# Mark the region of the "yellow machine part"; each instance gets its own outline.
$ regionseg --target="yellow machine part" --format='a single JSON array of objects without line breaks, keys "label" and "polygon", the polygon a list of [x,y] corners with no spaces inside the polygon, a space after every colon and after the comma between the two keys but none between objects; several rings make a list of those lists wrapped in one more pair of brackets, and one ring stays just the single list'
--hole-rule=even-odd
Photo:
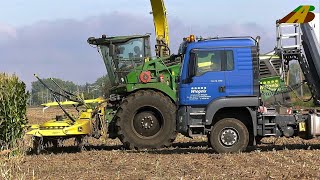
[{"label": "yellow machine part", "polygon": [[31,125],[30,127],[31,131],[27,132],[26,134],[40,137],[47,136],[64,136],[83,135],[87,135],[91,133],[92,133],[92,109],[87,109],[86,111],[82,112],[81,112],[80,116],[74,123],[69,119],[65,119],[61,121],[58,121],[54,119],[52,120],[47,121],[44,123],[40,125]]},{"label": "yellow machine part", "polygon": [[156,38],[159,39],[164,39],[168,47],[170,42],[169,37],[169,29],[166,14],[167,13],[166,10],[163,0],[150,0],[152,8],[153,17],[156,35]]},{"label": "yellow machine part", "polygon": [[[107,100],[103,99],[104,98],[98,98],[96,99],[92,99],[84,100],[85,105],[86,104],[95,103],[101,103]],[[65,101],[63,102],[58,102],[62,105],[75,105],[79,104],[77,102],[69,101]],[[49,102],[51,103],[40,104],[43,106],[47,107],[51,107],[58,106],[58,103],[56,102]]]},{"label": "yellow machine part", "polygon": [[87,109],[86,112],[82,112],[80,115],[79,119],[90,119],[92,115],[92,109]]},{"label": "yellow machine part", "polygon": [[170,51],[169,47],[170,43],[169,34],[169,29],[167,19],[167,14],[165,6],[163,0],[150,0],[152,8],[152,11],[155,29],[156,35],[156,53],[157,57],[170,56]]},{"label": "yellow machine part", "polygon": [[[91,134],[93,130],[92,117],[93,109],[86,109],[86,111],[82,111],[77,119],[73,122],[69,119],[65,119],[58,121],[54,119],[45,122],[45,123],[38,125],[39,124],[31,125],[27,126],[30,131],[25,134],[30,135],[41,137],[54,137],[83,135],[87,135]],[[87,104],[96,103],[100,104],[96,107],[100,110],[98,111],[103,120],[105,111],[104,108],[107,106],[106,99],[100,98],[96,99],[91,99],[83,101]],[[50,107],[58,106],[58,102],[50,102],[52,103],[41,104],[47,108]],[[61,105],[74,105],[78,104],[77,102],[69,101],[60,102]]]},{"label": "yellow machine part", "polygon": [[92,122],[88,119],[78,119],[74,124],[69,120],[60,121],[56,121],[54,120],[48,121],[43,124],[39,125],[38,128],[32,130],[26,133],[27,135],[31,135],[41,137],[66,136],[83,135],[87,135],[91,133],[92,131]]},{"label": "yellow machine part", "polygon": [[306,130],[306,123],[304,122],[300,122],[299,125],[299,132],[305,132]]}]

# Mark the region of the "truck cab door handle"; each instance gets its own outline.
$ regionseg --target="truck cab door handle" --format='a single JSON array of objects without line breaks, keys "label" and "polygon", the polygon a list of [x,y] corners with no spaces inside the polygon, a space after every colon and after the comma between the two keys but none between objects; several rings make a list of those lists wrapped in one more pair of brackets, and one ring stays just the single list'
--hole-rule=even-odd
[{"label": "truck cab door handle", "polygon": [[224,86],[219,86],[219,88],[218,88],[220,93],[226,92],[225,91],[226,87]]}]

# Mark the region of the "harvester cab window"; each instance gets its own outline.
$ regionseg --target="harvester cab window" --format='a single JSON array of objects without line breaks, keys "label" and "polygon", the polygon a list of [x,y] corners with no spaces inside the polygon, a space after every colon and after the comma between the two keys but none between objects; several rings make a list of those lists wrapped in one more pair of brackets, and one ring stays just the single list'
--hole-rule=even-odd
[{"label": "harvester cab window", "polygon": [[121,49],[121,53],[119,53],[119,58],[123,60],[139,60],[144,58],[144,47],[143,38],[137,38],[139,39],[134,39],[130,40],[127,42],[120,45],[119,44],[117,49]]},{"label": "harvester cab window", "polygon": [[144,39],[142,38],[138,38],[136,39],[132,39],[124,43],[117,45],[118,55],[116,60],[115,60],[117,65],[119,69],[117,71],[122,74],[119,76],[124,76],[129,72],[135,67],[142,64],[144,61]]},{"label": "harvester cab window", "polygon": [[139,46],[135,46],[134,49],[134,54],[135,52],[134,56],[135,58],[139,58],[143,57],[143,56],[142,52]]}]

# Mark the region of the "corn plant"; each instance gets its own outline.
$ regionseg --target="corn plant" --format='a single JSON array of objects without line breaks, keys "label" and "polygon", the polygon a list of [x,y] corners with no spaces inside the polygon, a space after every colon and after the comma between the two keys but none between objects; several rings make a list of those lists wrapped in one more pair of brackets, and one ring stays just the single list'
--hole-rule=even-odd
[{"label": "corn plant", "polygon": [[26,116],[26,105],[28,94],[26,91],[26,86],[23,82],[19,80],[17,76],[13,75],[8,75],[4,73],[0,73],[0,150],[4,148],[9,148],[16,145],[16,140],[22,137],[23,133],[23,125],[26,125],[27,121]]}]

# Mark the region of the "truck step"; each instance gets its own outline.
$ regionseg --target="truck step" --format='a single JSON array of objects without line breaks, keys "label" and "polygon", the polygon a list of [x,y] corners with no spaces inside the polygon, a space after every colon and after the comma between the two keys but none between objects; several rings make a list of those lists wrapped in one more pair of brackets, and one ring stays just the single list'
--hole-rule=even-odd
[{"label": "truck step", "polygon": [[277,124],[275,123],[265,123],[265,126],[275,126]]},{"label": "truck step", "polygon": [[203,125],[190,125],[190,128],[205,128],[205,126]]},{"label": "truck step", "polygon": [[196,116],[203,115],[207,114],[204,112],[193,112],[189,114],[192,116]]},{"label": "truck step", "polygon": [[263,134],[266,136],[276,136],[276,134],[270,133],[268,134]]}]

